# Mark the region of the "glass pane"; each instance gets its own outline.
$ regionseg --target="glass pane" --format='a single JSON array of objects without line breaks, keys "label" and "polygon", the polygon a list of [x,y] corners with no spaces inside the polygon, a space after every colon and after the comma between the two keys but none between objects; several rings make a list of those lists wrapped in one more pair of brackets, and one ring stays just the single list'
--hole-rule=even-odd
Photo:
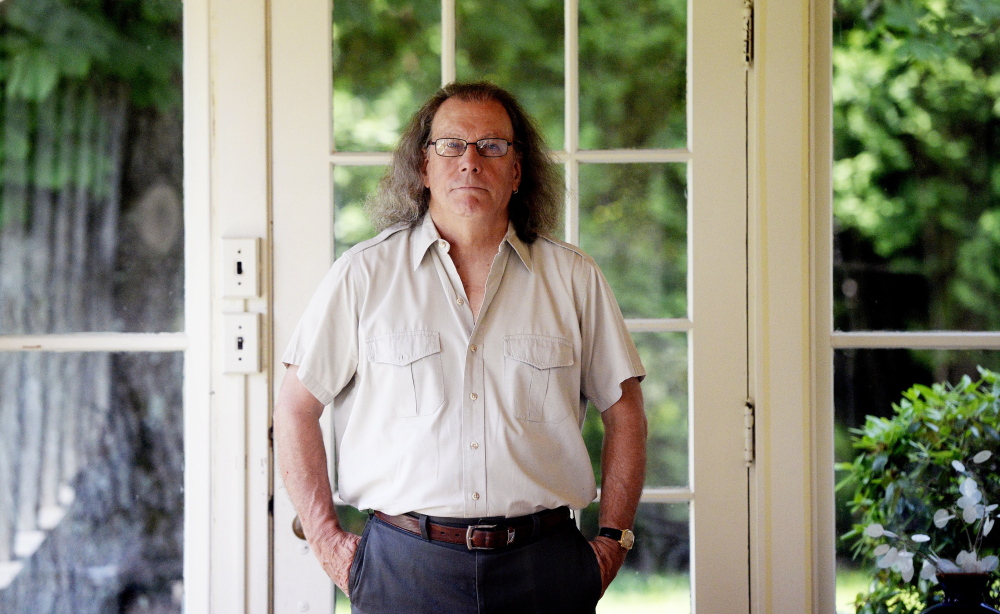
[{"label": "glass pane", "polygon": [[440,86],[441,6],[436,0],[418,0],[410,2],[333,2],[333,125],[335,149],[341,151],[389,151],[395,145],[406,122]]},{"label": "glass pane", "polygon": [[488,80],[513,92],[526,110],[537,122],[549,146],[558,149],[563,145],[564,125],[564,21],[562,0],[515,0],[499,3],[481,2],[477,0],[456,0],[457,34],[457,78],[463,81]]},{"label": "glass pane", "polygon": [[625,148],[684,148],[686,144],[686,51],[687,45],[686,0],[581,0],[579,4],[580,72],[580,146],[585,149]]},{"label": "glass pane", "polygon": [[385,166],[335,166],[333,170],[335,211],[334,224],[336,258],[358,243],[372,237],[376,234],[364,209],[366,198],[376,192],[378,182],[385,171]]},{"label": "glass pane", "polygon": [[994,3],[921,1],[872,3],[859,0],[839,0],[835,3],[833,64],[834,148],[833,188],[835,223],[834,289],[836,327],[841,330],[1000,330],[1000,150],[995,146],[999,129],[995,76],[1000,69],[1000,17]]},{"label": "glass pane", "polygon": [[598,263],[608,280],[626,318],[680,318],[686,316],[687,229],[686,164],[582,164],[580,168],[580,244]]},{"label": "glass pane", "polygon": [[[690,547],[689,507],[687,503],[679,504],[641,503],[638,509],[634,529],[636,536],[635,544],[618,575],[598,604],[597,614],[612,614],[617,612],[671,614],[691,614],[690,598],[691,592],[689,563]],[[593,538],[598,532],[598,504],[593,504],[581,512],[581,529],[587,538]]]},{"label": "glass pane", "polygon": [[[918,384],[930,386],[937,382],[956,384],[967,374],[975,383],[980,377],[976,366],[1000,371],[1000,352],[969,351],[853,350],[835,351],[835,450],[837,463],[852,463],[859,452],[852,446],[853,429],[862,428],[868,416],[891,419],[895,415],[893,405],[904,405],[903,392]],[[914,444],[930,446],[929,456],[935,456],[937,450],[948,450],[966,440],[974,455],[981,447],[995,452],[1000,446],[1000,424],[995,405],[982,405],[977,401],[969,411],[988,425],[974,429],[968,424],[940,421],[939,414],[916,412],[920,419],[886,433],[896,433],[886,440],[899,441],[905,450],[917,449],[907,442],[910,433],[918,433]],[[880,574],[898,581],[897,588],[904,585],[897,571],[876,570],[871,548],[865,548],[856,558],[852,549],[855,540],[839,538],[837,542],[837,612],[854,612],[855,597],[887,585],[884,578],[873,581]],[[954,559],[960,549],[940,545],[944,530],[933,527],[929,521],[934,509],[920,509],[904,501],[892,507],[899,511],[892,523],[913,522],[911,527],[895,527],[899,533],[928,532],[933,539],[930,543],[942,557]],[[874,479],[892,475],[900,493],[911,496],[914,491],[906,486],[909,476],[931,476],[932,470],[917,471],[904,453],[886,454],[885,471],[865,471]],[[860,513],[851,513],[859,482],[853,480],[839,487],[836,494],[836,530],[839,537],[849,534],[856,523],[865,524]],[[994,473],[984,482],[984,493],[991,504],[1000,493],[996,464],[983,468]],[[890,494],[872,497],[866,493],[864,509],[880,505]],[[916,614],[929,605],[919,602],[898,611]],[[845,466],[838,465],[837,482],[845,481],[851,473]],[[941,475],[949,476],[953,473],[949,461],[944,461]],[[930,500],[931,495],[922,489],[916,497],[920,500]],[[938,445],[929,434],[937,432],[943,435]],[[916,572],[921,571],[922,559],[916,558]],[[927,484],[939,484],[936,480],[926,477]],[[884,443],[887,453],[895,443]],[[916,588],[917,579],[905,585]],[[919,548],[918,544],[911,544],[911,551]],[[874,607],[873,611],[883,611],[884,607]],[[915,528],[922,522],[926,528]],[[953,399],[951,407],[959,406]],[[995,542],[985,547],[995,548]]]},{"label": "glass pane", "polygon": [[170,332],[183,330],[183,214],[181,1],[100,3],[66,3],[53,0],[7,0],[0,15],[0,82],[3,92],[0,109],[0,335],[105,331]]},{"label": "glass pane", "polygon": [[181,612],[184,514],[183,471],[182,353],[0,353],[0,612],[50,612],[54,614],[98,614],[139,611]]},{"label": "glass pane", "polygon": [[[649,432],[647,440],[647,463],[645,487],[684,486],[688,484],[688,442],[687,337],[685,333],[633,333],[633,337],[647,373],[642,385]],[[590,404],[584,427],[584,438],[588,448],[598,485],[600,485],[600,456],[604,430],[599,412]]]}]

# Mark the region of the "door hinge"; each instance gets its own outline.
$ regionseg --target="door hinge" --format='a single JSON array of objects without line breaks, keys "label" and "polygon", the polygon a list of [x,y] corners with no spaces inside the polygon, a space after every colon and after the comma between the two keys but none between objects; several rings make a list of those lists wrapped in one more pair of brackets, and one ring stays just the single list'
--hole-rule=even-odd
[{"label": "door hinge", "polygon": [[751,467],[755,459],[755,406],[753,400],[748,398],[746,401],[744,409],[744,455],[747,467]]},{"label": "door hinge", "polygon": [[745,67],[748,71],[753,65],[753,55],[754,43],[753,39],[754,27],[754,6],[752,0],[744,0],[743,19],[743,25],[744,61]]}]

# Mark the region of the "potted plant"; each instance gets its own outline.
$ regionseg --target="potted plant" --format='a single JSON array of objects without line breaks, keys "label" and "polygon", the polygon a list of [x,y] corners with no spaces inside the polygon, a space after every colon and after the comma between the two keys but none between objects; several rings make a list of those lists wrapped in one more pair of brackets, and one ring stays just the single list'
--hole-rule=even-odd
[{"label": "potted plant", "polygon": [[915,614],[944,601],[939,584],[946,574],[965,573],[982,581],[988,599],[995,599],[1000,589],[998,560],[1000,505],[1000,374],[981,368],[978,382],[964,376],[957,384],[915,385],[903,393],[891,419],[868,416],[864,426],[854,431],[855,461],[838,466],[848,474],[837,487],[853,484],[856,489],[850,508],[855,517],[855,527],[841,538],[852,541],[854,555],[872,557],[876,570],[868,593],[857,596],[857,614]]}]

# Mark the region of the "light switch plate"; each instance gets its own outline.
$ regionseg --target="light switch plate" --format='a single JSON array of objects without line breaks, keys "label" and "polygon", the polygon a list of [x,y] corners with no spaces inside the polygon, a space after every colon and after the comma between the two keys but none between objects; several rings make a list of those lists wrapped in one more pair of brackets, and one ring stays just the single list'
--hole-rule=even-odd
[{"label": "light switch plate", "polygon": [[259,239],[255,238],[233,239],[222,239],[223,251],[223,298],[251,298],[260,296],[259,281]]},{"label": "light switch plate", "polygon": [[243,374],[260,372],[260,314],[254,313],[229,313],[224,315],[224,373],[231,374]]}]

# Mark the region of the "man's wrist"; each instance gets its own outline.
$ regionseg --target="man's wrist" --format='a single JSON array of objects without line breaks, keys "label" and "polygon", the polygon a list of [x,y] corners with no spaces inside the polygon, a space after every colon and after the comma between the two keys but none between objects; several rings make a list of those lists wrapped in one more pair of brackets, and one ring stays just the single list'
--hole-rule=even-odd
[{"label": "man's wrist", "polygon": [[619,529],[608,527],[601,527],[597,536],[609,538],[614,541],[625,551],[631,550],[634,545],[634,533],[629,529]]}]

